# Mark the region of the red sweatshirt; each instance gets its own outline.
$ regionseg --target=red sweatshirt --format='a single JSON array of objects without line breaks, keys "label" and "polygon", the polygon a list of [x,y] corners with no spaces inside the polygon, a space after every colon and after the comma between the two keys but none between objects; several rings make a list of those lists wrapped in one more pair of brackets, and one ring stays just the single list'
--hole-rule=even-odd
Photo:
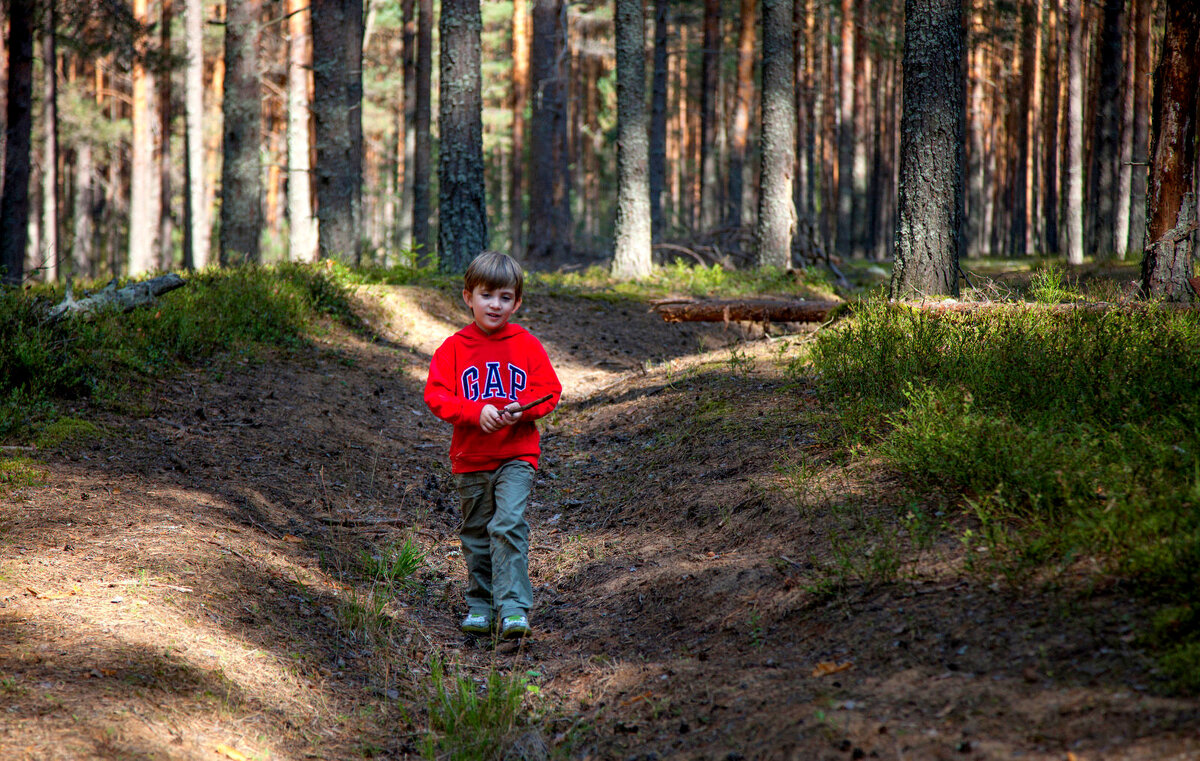
[{"label": "red sweatshirt", "polygon": [[[452,472],[461,473],[494,469],[511,459],[521,459],[537,467],[540,453],[540,435],[533,421],[553,410],[561,396],[561,385],[544,349],[535,337],[519,325],[508,323],[489,336],[472,323],[445,340],[434,353],[424,393],[426,403],[434,414],[454,425],[450,451]],[[515,400],[523,404],[542,397],[552,393],[552,399],[523,412],[520,421],[490,434],[484,433],[479,424],[481,410],[487,403],[501,409]]]}]

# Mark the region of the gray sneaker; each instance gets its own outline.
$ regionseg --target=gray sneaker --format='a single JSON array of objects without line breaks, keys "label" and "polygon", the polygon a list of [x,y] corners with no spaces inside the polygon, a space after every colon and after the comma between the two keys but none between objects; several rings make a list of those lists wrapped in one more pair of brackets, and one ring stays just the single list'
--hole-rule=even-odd
[{"label": "gray sneaker", "polygon": [[524,614],[515,614],[504,616],[501,621],[500,637],[504,639],[516,639],[528,635],[531,631],[527,616]]},{"label": "gray sneaker", "polygon": [[487,635],[491,633],[493,626],[493,619],[489,614],[477,613],[469,613],[462,621],[460,625],[461,631],[468,634],[483,635]]}]

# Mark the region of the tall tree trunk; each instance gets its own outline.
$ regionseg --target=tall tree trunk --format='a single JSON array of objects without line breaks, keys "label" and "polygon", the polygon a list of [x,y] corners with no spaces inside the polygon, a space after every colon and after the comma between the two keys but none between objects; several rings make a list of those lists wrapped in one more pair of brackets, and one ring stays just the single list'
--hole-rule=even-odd
[{"label": "tall tree trunk", "polygon": [[[1135,73],[1136,67],[1134,57],[1136,53],[1135,20],[1127,14],[1123,26],[1124,48],[1125,52],[1120,91],[1120,121],[1113,237],[1114,255],[1117,260],[1122,261],[1127,257],[1133,168],[1133,138]],[[1137,0],[1131,0],[1132,5]]]},{"label": "tall tree trunk", "polygon": [[[171,150],[172,94],[171,71],[165,68],[159,80],[158,114],[159,118],[158,174],[159,198],[157,268],[162,271],[170,270],[174,264],[173,227],[171,212],[171,175],[172,163]],[[161,0],[160,45],[163,55],[171,55],[172,0]]]},{"label": "tall tree trunk", "polygon": [[615,249],[612,270],[614,277],[625,279],[646,277],[652,272],[650,202],[648,170],[648,126],[646,121],[645,94],[644,25],[641,0],[615,0],[614,22],[617,75],[617,142],[618,194],[614,235]]},{"label": "tall tree trunk", "polygon": [[59,242],[58,165],[59,161],[57,95],[57,60],[56,41],[57,7],[56,0],[49,0],[46,26],[43,30],[42,41],[43,76],[43,98],[42,213],[42,245],[44,276],[47,281],[58,280],[59,256]]},{"label": "tall tree trunk", "polygon": [[183,265],[185,269],[206,267],[209,259],[209,219],[205,185],[205,173],[203,78],[203,0],[186,0],[185,19],[185,31],[187,58],[184,81],[186,118],[185,135],[186,150],[185,173],[185,208]]},{"label": "tall tree trunk", "polygon": [[730,152],[726,222],[727,227],[740,228],[742,224],[742,212],[744,201],[744,182],[745,166],[748,156],[751,110],[754,86],[754,71],[756,24],[756,3],[752,0],[741,0],[740,4],[736,78],[733,116],[729,141]]},{"label": "tall tree trunk", "polygon": [[262,104],[258,66],[257,44],[262,0],[231,0],[227,6],[224,59],[225,67],[223,110],[223,162],[222,169],[219,261],[223,267],[260,262],[259,237],[263,226],[261,169],[260,165]]},{"label": "tall tree trunk", "polygon": [[[159,178],[155,164],[156,126],[152,120],[154,109],[155,78],[148,70],[143,55],[137,55],[134,61],[132,73],[132,155],[128,263],[128,275],[136,276],[154,270],[157,262],[156,238],[158,233],[160,205],[159,196]],[[149,24],[148,0],[133,0],[134,18],[141,24]]]},{"label": "tall tree trunk", "polygon": [[963,140],[965,124],[965,86],[963,78],[962,0],[906,0],[899,198],[894,271],[890,287],[893,299],[934,294],[958,295],[958,265],[963,204]]},{"label": "tall tree trunk", "polygon": [[511,107],[512,117],[512,153],[510,173],[508,204],[511,245],[510,250],[513,256],[519,257],[525,254],[524,205],[526,151],[526,111],[529,99],[530,23],[527,0],[513,0],[512,47]]},{"label": "tall tree trunk", "polygon": [[794,66],[791,30],[794,0],[763,0],[762,10],[763,46],[763,59],[761,114],[761,164],[756,242],[757,246],[756,264],[760,267],[769,266],[784,269],[790,266],[792,236],[795,216],[792,194],[795,138],[794,83]]},{"label": "tall tree trunk", "polygon": [[316,220],[313,215],[310,176],[310,132],[309,73],[312,57],[308,26],[308,4],[302,0],[288,0],[289,47],[287,77],[288,108],[287,119],[287,145],[288,163],[287,198],[289,226],[289,258],[293,261],[309,262],[316,259],[318,252]]},{"label": "tall tree trunk", "polygon": [[717,125],[717,100],[719,91],[722,31],[721,0],[704,0],[703,47],[701,58],[700,127],[700,164],[701,170],[700,228],[702,232],[715,228],[719,223],[719,210],[718,157],[715,149]]},{"label": "tall tree trunk", "polygon": [[[1034,83],[1035,45],[1019,45],[1020,78],[1016,102],[1013,113],[1017,133],[1014,138],[1015,148],[1013,182],[1013,199],[1009,250],[1014,254],[1022,257],[1028,254],[1028,189],[1026,180],[1030,159],[1029,126],[1031,97]],[[1020,7],[1020,35],[1018,39],[1028,40],[1037,33],[1034,27],[1036,17],[1034,6],[1024,2]]]},{"label": "tall tree trunk", "polygon": [[75,161],[72,268],[72,273],[88,276],[95,276],[94,260],[95,254],[93,216],[96,207],[95,168],[91,140],[82,135],[75,145]]},{"label": "tall tree trunk", "polygon": [[488,240],[482,146],[481,33],[480,0],[442,0],[439,24],[440,46],[439,133],[439,271],[446,273],[462,273],[475,256],[487,248]]},{"label": "tall tree trunk", "polygon": [[1115,201],[1117,186],[1122,68],[1121,31],[1125,0],[1105,0],[1102,26],[1097,46],[1098,64],[1098,93],[1093,130],[1093,152],[1090,188],[1092,216],[1090,247],[1097,257],[1108,258],[1114,254]]},{"label": "tall tree trunk", "polygon": [[1048,43],[1045,47],[1044,76],[1046,84],[1045,103],[1042,114],[1044,136],[1042,213],[1044,229],[1044,254],[1055,255],[1059,253],[1058,205],[1060,196],[1058,191],[1059,133],[1060,102],[1059,95],[1061,85],[1059,52],[1060,46],[1057,22],[1059,15],[1058,0],[1046,0],[1048,7]]},{"label": "tall tree trunk", "polygon": [[538,149],[531,154],[529,228],[538,231],[538,236],[529,236],[528,259],[539,264],[562,263],[570,253],[571,224],[569,198],[566,74],[563,63],[564,28],[563,23],[564,8],[562,0],[534,0],[532,18],[533,36],[531,48],[531,78],[533,105],[531,116],[531,138]]},{"label": "tall tree trunk", "polygon": [[358,231],[354,224],[354,164],[351,154],[352,140],[347,95],[350,87],[346,43],[351,3],[347,0],[314,0],[310,3],[312,31],[314,89],[313,104],[316,150],[315,172],[317,204],[319,254],[321,258],[337,258],[353,263],[357,252]]},{"label": "tall tree trunk", "polygon": [[432,161],[431,116],[433,0],[418,0],[418,16],[414,128],[415,134],[413,172],[413,248],[418,251],[419,260],[426,265],[432,262],[434,253],[430,229],[430,182]]},{"label": "tall tree trunk", "polygon": [[663,236],[665,228],[662,200],[666,179],[667,95],[667,86],[669,69],[667,45],[668,37],[668,12],[669,0],[655,0],[655,21],[649,147],[649,182],[652,240],[657,243]]},{"label": "tall tree trunk", "polygon": [[847,259],[852,253],[854,128],[854,51],[855,47],[854,6],[853,0],[841,0],[841,41],[839,77],[840,87],[840,103],[838,137],[837,237],[836,246],[839,255]]},{"label": "tall tree trunk", "polygon": [[1196,301],[1196,294],[1188,281],[1192,278],[1197,226],[1195,177],[1198,91],[1196,85],[1200,80],[1200,0],[1166,0],[1166,16],[1161,56],[1154,77],[1149,183],[1147,193],[1147,226],[1145,252],[1142,264],[1142,292],[1148,297],[1180,302]]},{"label": "tall tree trunk", "polygon": [[859,31],[867,28],[864,16],[867,3],[863,0],[854,0],[854,27],[855,33],[853,87],[852,164],[851,250],[855,258],[865,257],[865,245],[868,232],[867,227],[868,215],[867,211],[868,177],[867,167],[868,129],[870,111],[869,98],[871,89],[867,83],[873,78],[871,57],[864,38],[863,44],[858,44]]},{"label": "tall tree trunk", "polygon": [[1068,28],[1068,86],[1067,169],[1066,232],[1068,251],[1067,261],[1073,265],[1082,264],[1084,255],[1084,230],[1083,145],[1084,107],[1083,32],[1081,0],[1066,0]]},{"label": "tall tree trunk", "polygon": [[402,170],[402,186],[400,192],[395,241],[397,248],[413,248],[413,184],[416,138],[416,127],[415,123],[417,82],[416,78],[417,0],[403,0],[402,5],[403,28],[402,33],[403,101],[403,122],[401,126],[403,141],[400,159]]},{"label": "tall tree trunk", "polygon": [[351,196],[351,222],[352,228],[351,259],[356,265],[361,263],[364,222],[363,196],[362,192],[364,155],[362,120],[363,79],[364,0],[344,0],[346,88],[345,95],[345,117],[348,123],[349,143],[349,168],[351,175],[348,180]]},{"label": "tall tree trunk", "polygon": [[1128,235],[1128,251],[1140,252],[1144,244],[1146,228],[1146,203],[1148,152],[1149,148],[1150,80],[1152,61],[1151,28],[1151,0],[1133,0],[1135,33],[1134,60],[1132,67],[1134,71],[1133,106],[1132,166],[1130,200],[1131,211]]}]

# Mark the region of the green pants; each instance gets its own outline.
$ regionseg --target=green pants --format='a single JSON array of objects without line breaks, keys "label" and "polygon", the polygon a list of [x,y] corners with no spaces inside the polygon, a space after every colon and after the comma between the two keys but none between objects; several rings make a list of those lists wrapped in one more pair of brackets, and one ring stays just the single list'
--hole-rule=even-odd
[{"label": "green pants", "polygon": [[489,615],[495,610],[499,617],[527,612],[533,602],[527,562],[529,529],[525,519],[525,510],[534,481],[535,469],[527,462],[512,459],[495,470],[455,474],[455,482],[461,499],[463,519],[460,529],[461,546],[468,572],[468,583],[465,597],[470,613]]}]

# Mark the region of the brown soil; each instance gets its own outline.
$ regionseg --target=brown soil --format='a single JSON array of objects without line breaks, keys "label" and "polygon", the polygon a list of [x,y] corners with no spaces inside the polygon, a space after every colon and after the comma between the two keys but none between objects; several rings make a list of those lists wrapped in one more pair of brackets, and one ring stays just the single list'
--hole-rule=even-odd
[{"label": "brown soil", "polygon": [[[445,457],[449,431],[424,410],[420,393],[430,353],[463,319],[452,298],[421,288],[377,288],[364,295],[364,311],[379,332],[373,341],[331,325],[310,349],[189,369],[152,386],[121,409],[81,408],[77,414],[102,426],[106,436],[38,452],[44,482],[0,494],[0,759],[411,758],[424,736],[430,656],[439,655],[468,675],[516,671],[541,687],[536,730],[553,756],[598,759],[1191,759],[1200,758],[1200,700],[1165,697],[1151,662],[1136,644],[1143,613],[1116,585],[1096,587],[1083,564],[1044,586],[1031,580],[997,581],[958,539],[966,524],[926,535],[913,516],[938,510],[943,498],[913,492],[869,462],[840,451],[826,399],[783,367],[800,335],[766,340],[736,326],[663,325],[635,304],[531,294],[518,318],[546,344],[568,391],[543,429],[545,457],[530,513],[535,637],[495,647],[457,632],[463,574]],[[415,585],[375,598],[361,560],[409,537],[427,553]],[[541,743],[526,733],[507,756],[542,757]]]}]

